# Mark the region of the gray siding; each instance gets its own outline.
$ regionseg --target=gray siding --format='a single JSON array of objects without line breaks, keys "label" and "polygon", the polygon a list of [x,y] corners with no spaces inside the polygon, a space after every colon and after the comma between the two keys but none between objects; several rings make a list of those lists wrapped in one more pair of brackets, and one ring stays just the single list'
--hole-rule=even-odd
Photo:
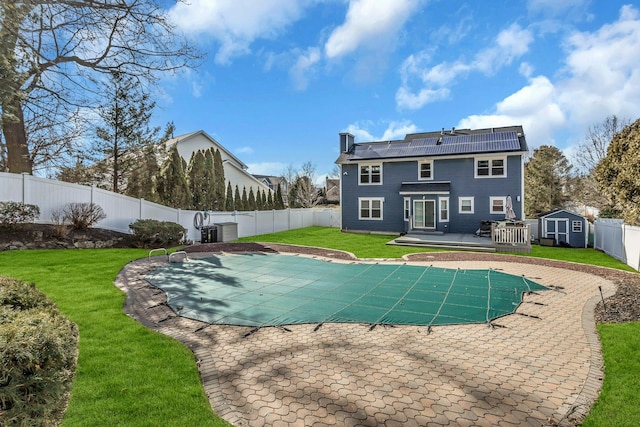
[{"label": "gray siding", "polygon": [[[452,159],[433,159],[433,181],[450,181],[449,208],[449,223],[441,223],[436,214],[436,230],[447,232],[464,233],[474,233],[479,227],[481,220],[497,220],[504,219],[504,214],[490,214],[490,197],[512,197],[513,207],[518,219],[522,210],[523,196],[521,192],[522,178],[522,166],[521,155],[507,156],[507,178],[475,178],[475,165],[473,157]],[[382,176],[383,185],[358,185],[358,167],[356,163],[342,165],[342,228],[346,230],[360,230],[402,232],[406,231],[407,224],[403,217],[404,209],[404,197],[415,199],[435,200],[437,209],[438,195],[429,194],[405,196],[399,193],[402,182],[418,182],[418,160],[408,161],[383,163]],[[358,220],[358,197],[384,197],[383,212],[383,220]],[[474,214],[459,214],[458,197],[474,197]]]}]

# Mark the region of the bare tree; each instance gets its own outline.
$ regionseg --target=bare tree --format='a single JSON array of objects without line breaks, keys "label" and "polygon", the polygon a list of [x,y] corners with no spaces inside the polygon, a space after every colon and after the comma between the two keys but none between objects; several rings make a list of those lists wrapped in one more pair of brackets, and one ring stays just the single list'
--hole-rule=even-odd
[{"label": "bare tree", "polygon": [[[178,37],[158,0],[0,0],[0,106],[3,148],[5,168],[14,173],[31,172],[38,159],[25,122],[25,110],[44,112],[55,104],[59,110],[54,119],[61,124],[69,113],[81,107],[95,106],[99,96],[95,82],[97,75],[115,71],[133,78],[143,84],[153,84],[158,80],[160,72],[171,72],[186,66],[193,66],[200,57],[193,47]],[[48,98],[51,102],[41,102]]]},{"label": "bare tree", "polygon": [[614,114],[605,118],[603,122],[594,125],[589,127],[584,142],[579,145],[577,150],[574,155],[575,166],[584,174],[589,175],[601,160],[606,157],[608,147],[614,136],[631,123],[629,119],[619,119]]},{"label": "bare tree", "polygon": [[318,205],[322,200],[322,195],[319,189],[314,184],[315,172],[316,170],[315,165],[310,162],[305,162],[302,166],[299,172],[297,172],[296,177],[289,189],[289,206],[292,207],[309,208]]}]

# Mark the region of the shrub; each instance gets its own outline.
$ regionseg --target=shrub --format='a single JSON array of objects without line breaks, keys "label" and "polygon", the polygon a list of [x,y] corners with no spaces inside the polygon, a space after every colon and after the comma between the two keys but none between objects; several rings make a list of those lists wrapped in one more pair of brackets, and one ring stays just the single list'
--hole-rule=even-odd
[{"label": "shrub", "polygon": [[101,220],[106,218],[106,215],[103,210],[99,205],[92,203],[68,203],[63,209],[63,219],[69,222],[75,230],[76,229],[81,230],[86,229]]},{"label": "shrub", "polygon": [[40,211],[38,205],[26,204],[19,202],[0,202],[0,226],[10,226],[23,223],[32,222],[39,217]]},{"label": "shrub", "polygon": [[[2,369],[0,377],[0,418],[5,425],[52,425],[61,417],[75,368],[78,332],[74,324],[59,314],[54,304],[32,285],[24,284],[18,281],[0,278],[0,286],[3,290],[0,308],[0,358],[2,362]],[[21,283],[24,289],[20,289]]]},{"label": "shrub", "polygon": [[54,236],[63,239],[67,237],[71,229],[68,227],[67,220],[64,213],[62,209],[55,209],[51,211],[51,217],[53,224],[53,232]]},{"label": "shrub", "polygon": [[167,221],[161,221],[150,219],[140,219],[129,225],[134,235],[134,243],[139,247],[145,247],[143,248],[170,246],[177,244],[183,238],[184,228],[179,224]]}]

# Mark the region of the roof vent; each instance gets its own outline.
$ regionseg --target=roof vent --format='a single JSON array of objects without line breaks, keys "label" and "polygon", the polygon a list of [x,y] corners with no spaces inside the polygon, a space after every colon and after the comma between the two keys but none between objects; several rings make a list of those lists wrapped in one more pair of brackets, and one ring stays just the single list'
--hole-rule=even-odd
[{"label": "roof vent", "polygon": [[441,135],[444,135],[445,128],[443,127],[441,130]]},{"label": "roof vent", "polygon": [[455,134],[455,127],[452,127],[451,132],[450,131],[451,135],[453,135]]},{"label": "roof vent", "polygon": [[443,140],[442,136],[440,137],[439,137],[436,143],[436,145],[440,145],[442,144],[442,140]]}]

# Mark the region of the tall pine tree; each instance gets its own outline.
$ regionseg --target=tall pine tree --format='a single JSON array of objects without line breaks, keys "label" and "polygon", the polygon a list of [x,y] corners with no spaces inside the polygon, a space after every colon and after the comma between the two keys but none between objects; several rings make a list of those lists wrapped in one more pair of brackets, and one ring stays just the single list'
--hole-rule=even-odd
[{"label": "tall pine tree", "polygon": [[274,209],[274,206],[272,194],[271,190],[269,190],[267,197],[267,209]]},{"label": "tall pine tree", "polygon": [[243,202],[240,194],[238,185],[235,186],[234,199],[234,206],[236,211],[240,211],[244,210],[243,207]]},{"label": "tall pine tree", "polygon": [[233,192],[231,184],[229,180],[227,187],[224,210],[228,212],[233,211],[235,210],[235,206]]},{"label": "tall pine tree", "polygon": [[191,195],[191,209],[198,210],[207,210],[210,208],[207,203],[207,196],[209,189],[206,185],[206,166],[205,155],[203,151],[199,150],[193,153],[188,167],[187,176],[189,188]]},{"label": "tall pine tree", "polygon": [[205,199],[205,203],[208,209],[213,210],[215,209],[214,199],[215,200],[214,194],[215,168],[214,159],[215,155],[215,151],[213,147],[206,150],[205,155],[205,172],[203,178],[203,184],[207,189]]},{"label": "tall pine tree", "polygon": [[246,187],[243,187],[242,198],[242,210],[245,211],[250,210],[250,207],[248,198],[246,190]]},{"label": "tall pine tree", "polygon": [[253,190],[253,187],[250,187],[248,199],[248,210],[253,211],[257,210],[257,204],[255,194]]},{"label": "tall pine tree", "polygon": [[215,210],[223,210],[224,206],[225,190],[225,182],[224,169],[221,154],[219,149],[216,149],[214,156],[214,165],[213,190],[213,204]]},{"label": "tall pine tree", "polygon": [[158,185],[157,190],[160,203],[175,208],[188,209],[192,200],[186,176],[184,169],[185,165],[183,160],[179,154],[175,143],[169,151],[168,156],[163,163],[158,180]]}]

